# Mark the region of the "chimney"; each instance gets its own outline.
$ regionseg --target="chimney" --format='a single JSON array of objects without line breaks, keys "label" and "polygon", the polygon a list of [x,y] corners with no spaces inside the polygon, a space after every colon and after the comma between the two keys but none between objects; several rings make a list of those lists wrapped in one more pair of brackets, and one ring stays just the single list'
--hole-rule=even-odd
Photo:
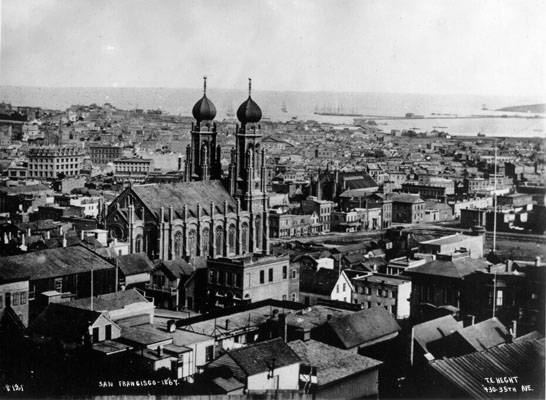
[{"label": "chimney", "polygon": [[175,332],[176,328],[176,324],[174,320],[169,320],[167,323],[168,332],[172,333]]},{"label": "chimney", "polygon": [[281,326],[280,327],[282,335],[283,340],[286,342],[287,342],[287,331],[286,314],[282,313],[280,314],[279,315],[279,322]]},{"label": "chimney", "polygon": [[49,229],[47,232],[46,230],[46,238],[48,241],[51,237]]},{"label": "chimney", "polygon": [[30,237],[32,233],[31,234],[31,229],[29,228],[27,228],[27,236]]},{"label": "chimney", "polygon": [[536,267],[540,266],[541,262],[541,258],[540,256],[536,256],[535,261],[535,267]]},{"label": "chimney", "polygon": [[66,236],[63,232],[62,242],[62,246],[63,248],[67,247],[67,243]]},{"label": "chimney", "polygon": [[80,233],[80,239],[83,241],[85,238],[85,233],[83,229],[82,229]]},{"label": "chimney", "polygon": [[517,322],[516,320],[512,320],[512,329],[511,327],[510,332],[513,340],[514,339],[517,337]]},{"label": "chimney", "polygon": [[156,353],[158,357],[162,356],[162,350],[161,346],[158,346],[156,349]]},{"label": "chimney", "polygon": [[510,273],[512,272],[513,261],[508,259],[505,262],[505,272]]},{"label": "chimney", "polygon": [[[63,235],[64,233],[63,228],[61,225],[59,228],[59,235]],[[30,234],[29,235],[30,237]]]},{"label": "chimney", "polygon": [[229,325],[230,321],[231,320],[227,319],[225,321],[225,330],[228,330],[229,329]]}]

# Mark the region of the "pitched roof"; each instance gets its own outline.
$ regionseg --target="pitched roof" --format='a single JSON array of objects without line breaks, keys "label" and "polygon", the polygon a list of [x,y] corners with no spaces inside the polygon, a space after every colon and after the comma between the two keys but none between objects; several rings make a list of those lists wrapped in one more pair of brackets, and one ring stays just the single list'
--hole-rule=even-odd
[{"label": "pitched roof", "polygon": [[456,332],[460,335],[478,351],[490,348],[506,342],[510,334],[504,325],[496,318],[491,318],[459,330]]},{"label": "pitched roof", "polygon": [[210,180],[208,181],[181,182],[170,184],[158,184],[136,185],[132,186],[131,190],[139,197],[149,210],[159,217],[161,206],[165,207],[172,206],[175,213],[179,218],[182,218],[184,203],[188,208],[188,212],[190,216],[197,216],[197,206],[200,205],[204,216],[210,214],[210,206],[211,202],[215,203],[216,212],[223,213],[223,205],[226,200],[228,204],[228,208],[232,211],[236,211],[236,203],[223,186],[219,180]]},{"label": "pitched roof", "polygon": [[289,326],[307,331],[324,325],[330,316],[341,316],[353,313],[354,311],[321,305],[316,305],[295,313],[291,313],[286,316],[286,321]]},{"label": "pitched roof", "polygon": [[325,295],[330,295],[334,288],[338,280],[340,275],[339,271],[331,269],[321,268],[313,274],[310,279],[302,279],[301,284],[300,290],[304,292],[320,294]]},{"label": "pitched roof", "polygon": [[460,258],[456,258],[451,260],[435,260],[419,266],[406,268],[405,272],[411,274],[415,273],[419,274],[439,276],[454,278],[461,278],[482,269],[486,269],[488,265],[485,261],[478,259],[473,259],[469,257],[464,257]]},{"label": "pitched roof", "polygon": [[[150,303],[146,298],[135,289],[130,289],[128,290],[105,294],[93,297],[93,310],[101,312],[117,310],[122,309],[131,304],[144,302],[146,303]],[[91,298],[87,297],[70,301],[66,305],[82,309],[91,310]]]},{"label": "pitched roof", "polygon": [[[431,361],[430,366],[447,380],[470,397],[480,399],[499,398],[499,392],[489,393],[483,389],[486,384],[486,378],[495,377],[518,377],[518,385],[530,385],[536,391],[531,393],[532,398],[544,396],[544,337],[540,340],[533,340],[504,344],[484,351],[467,354],[462,356]],[[537,390],[543,392],[538,395]]]},{"label": "pitched roof", "polygon": [[418,324],[413,327],[414,339],[428,353],[427,345],[430,343],[443,338],[463,327],[463,323],[455,320],[450,314],[445,316]]},{"label": "pitched roof", "polygon": [[153,270],[154,266],[145,253],[136,253],[134,254],[130,254],[124,255],[117,257],[117,264],[125,276],[143,273],[150,272]]},{"label": "pitched roof", "polygon": [[64,304],[54,303],[50,303],[35,319],[29,326],[30,331],[47,337],[56,338],[72,343],[81,342],[82,336],[88,334],[88,327],[98,319],[101,314],[100,312],[71,307]]},{"label": "pitched roof", "polygon": [[164,260],[159,263],[158,267],[162,269],[171,280],[178,279],[184,276],[189,276],[194,272],[194,268],[186,261],[182,259],[175,259],[173,260]]},{"label": "pitched roof", "polygon": [[103,269],[114,268],[114,266],[86,247],[77,245],[77,246],[55,248],[6,257],[0,258],[0,280],[21,279],[28,278],[35,280],[63,276]]},{"label": "pitched roof", "polygon": [[274,366],[278,368],[301,362],[300,358],[296,354],[281,338],[276,338],[271,340],[257,343],[235,350],[228,352],[230,356],[241,368],[245,372],[247,376],[253,375],[270,370]]},{"label": "pitched roof", "polygon": [[317,368],[318,386],[326,385],[350,376],[357,373],[378,367],[382,362],[362,355],[356,354],[353,351],[340,349],[315,340],[311,340],[305,341],[297,340],[287,343],[291,348],[301,359],[305,363],[310,366]]},{"label": "pitched roof", "polygon": [[422,203],[424,202],[420,197],[419,195],[415,195],[403,193],[393,193],[391,198],[393,202],[404,203]]},{"label": "pitched roof", "polygon": [[400,327],[392,315],[382,307],[373,307],[368,309],[362,310],[345,316],[332,318],[328,323],[331,329],[336,335],[344,348],[348,349],[357,346],[363,345],[399,331]]}]

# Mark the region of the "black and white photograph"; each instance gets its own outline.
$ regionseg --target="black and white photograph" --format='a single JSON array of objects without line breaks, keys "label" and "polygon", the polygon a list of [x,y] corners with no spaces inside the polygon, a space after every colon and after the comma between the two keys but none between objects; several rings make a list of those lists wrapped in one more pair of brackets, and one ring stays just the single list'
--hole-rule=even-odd
[{"label": "black and white photograph", "polygon": [[150,399],[231,400],[442,399],[545,399],[546,175],[546,1],[533,0],[0,0],[0,398],[11,399]]}]

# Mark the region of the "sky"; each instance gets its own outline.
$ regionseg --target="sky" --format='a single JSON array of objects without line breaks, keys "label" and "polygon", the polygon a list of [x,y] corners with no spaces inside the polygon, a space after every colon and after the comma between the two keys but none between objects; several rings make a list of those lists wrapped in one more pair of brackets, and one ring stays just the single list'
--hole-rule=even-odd
[{"label": "sky", "polygon": [[196,88],[201,85],[201,76],[208,75],[209,84],[219,88],[244,88],[250,75],[257,90],[328,91],[543,96],[546,91],[546,1],[464,0],[205,0],[1,0],[0,85],[81,87],[169,87]]}]

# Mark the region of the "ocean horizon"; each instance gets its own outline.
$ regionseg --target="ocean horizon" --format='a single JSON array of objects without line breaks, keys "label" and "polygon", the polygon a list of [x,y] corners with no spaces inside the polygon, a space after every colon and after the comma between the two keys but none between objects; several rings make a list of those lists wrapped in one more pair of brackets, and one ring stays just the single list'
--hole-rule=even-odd
[{"label": "ocean horizon", "polygon": [[[433,129],[443,130],[453,135],[474,135],[481,133],[487,136],[545,137],[545,119],[514,118],[438,119],[429,118],[434,114],[453,114],[458,116],[511,114],[494,110],[504,107],[540,103],[545,101],[538,96],[457,95],[387,93],[268,91],[253,90],[252,96],[262,109],[264,117],[276,121],[286,121],[293,118],[340,124],[351,124],[354,117],[329,116],[313,114],[318,110],[334,110],[349,113],[401,117],[408,113],[424,116],[428,119],[377,120],[378,127],[386,131],[393,129],[412,129],[425,131]],[[110,103],[114,106],[123,109],[159,109],[167,113],[177,115],[190,115],[193,104],[203,95],[200,89],[171,88],[79,87],[36,87],[0,86],[0,100],[16,106],[32,106],[62,110],[77,104],[85,105]],[[230,111],[235,111],[248,95],[245,90],[229,89],[217,89],[209,86],[207,94],[217,107],[217,119],[223,120]]]}]

